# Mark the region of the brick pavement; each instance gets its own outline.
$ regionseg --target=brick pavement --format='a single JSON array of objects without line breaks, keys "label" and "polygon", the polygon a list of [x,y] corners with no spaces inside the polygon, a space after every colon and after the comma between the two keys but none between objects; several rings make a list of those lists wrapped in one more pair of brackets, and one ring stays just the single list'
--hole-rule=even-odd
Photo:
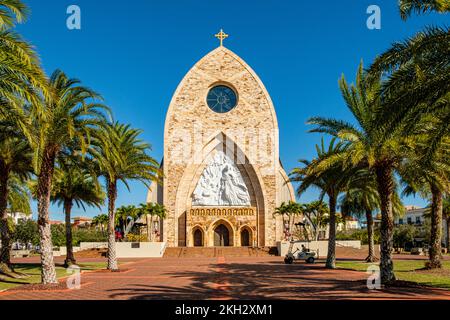
[{"label": "brick pavement", "polygon": [[0,300],[7,299],[69,300],[144,299],[311,299],[450,299],[450,291],[425,288],[393,288],[381,290],[368,290],[365,285],[366,273],[343,270],[326,270],[322,264],[309,265],[302,263],[284,264],[281,257],[221,257],[217,258],[178,258],[142,259],[122,265],[126,272],[112,273],[103,271],[83,273],[81,290],[37,291],[6,291],[0,293]]}]

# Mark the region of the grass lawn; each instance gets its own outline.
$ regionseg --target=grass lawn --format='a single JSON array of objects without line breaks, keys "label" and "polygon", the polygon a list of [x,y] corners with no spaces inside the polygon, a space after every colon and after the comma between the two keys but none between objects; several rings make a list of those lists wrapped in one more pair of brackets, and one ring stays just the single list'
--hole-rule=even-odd
[{"label": "grass lawn", "polygon": [[[29,284],[40,283],[41,279],[41,273],[40,264],[15,264],[13,269],[17,272],[24,273],[30,276],[22,279],[16,279],[5,277],[0,276],[0,291],[12,288],[21,285],[25,284]],[[86,262],[88,263],[77,264],[83,270],[95,270],[102,269],[106,268],[106,262]],[[58,266],[56,268],[57,278],[59,279],[63,277],[70,276],[70,272],[69,274],[64,267]]]},{"label": "grass lawn", "polygon": [[[394,270],[398,280],[409,281],[440,288],[450,289],[450,261],[443,261],[443,269],[439,270],[421,270],[424,266],[426,261],[414,260],[394,260]],[[359,261],[337,261],[337,267],[340,268],[350,269],[360,271],[366,271],[370,264]]]}]

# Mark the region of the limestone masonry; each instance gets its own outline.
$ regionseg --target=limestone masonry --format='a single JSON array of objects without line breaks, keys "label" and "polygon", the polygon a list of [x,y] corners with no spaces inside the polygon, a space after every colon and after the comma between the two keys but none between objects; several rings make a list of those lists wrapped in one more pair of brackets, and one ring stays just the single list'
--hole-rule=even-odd
[{"label": "limestone masonry", "polygon": [[147,201],[163,203],[167,210],[167,217],[161,225],[162,241],[166,241],[169,246],[272,246],[283,237],[281,217],[273,218],[274,209],[283,202],[295,200],[293,189],[279,160],[278,124],[274,107],[270,97],[262,82],[251,68],[239,56],[221,45],[201,59],[187,74],[177,88],[168,109],[165,125],[164,138],[163,185],[151,185]]}]

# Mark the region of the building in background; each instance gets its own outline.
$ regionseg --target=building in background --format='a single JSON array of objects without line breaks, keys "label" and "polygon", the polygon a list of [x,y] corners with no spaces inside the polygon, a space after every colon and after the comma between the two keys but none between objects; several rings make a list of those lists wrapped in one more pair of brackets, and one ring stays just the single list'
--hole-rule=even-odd
[{"label": "building in background", "polygon": [[360,229],[361,227],[361,225],[358,219],[354,217],[348,217],[345,222],[345,226],[344,227],[344,223],[341,222],[337,224],[337,231],[349,230],[353,230]]},{"label": "building in background", "polygon": [[420,225],[424,224],[425,220],[424,216],[426,208],[421,208],[416,206],[410,205],[406,206],[405,207],[405,214],[401,217],[399,217],[395,218],[394,223],[395,225],[412,224],[421,226]]},{"label": "building in background", "polygon": [[[394,220],[394,225],[403,225],[407,224],[409,225],[413,225],[419,228],[423,228],[425,225],[426,216],[426,212],[428,208],[422,208],[417,206],[409,205],[404,207],[406,211],[404,215],[400,217],[396,217]],[[445,243],[448,236],[447,231],[447,223],[446,219],[443,219],[442,224],[442,242]]]},{"label": "building in background", "polygon": [[73,220],[73,222],[72,226],[75,228],[87,228],[91,226],[93,218],[83,217],[75,217],[71,219]]}]

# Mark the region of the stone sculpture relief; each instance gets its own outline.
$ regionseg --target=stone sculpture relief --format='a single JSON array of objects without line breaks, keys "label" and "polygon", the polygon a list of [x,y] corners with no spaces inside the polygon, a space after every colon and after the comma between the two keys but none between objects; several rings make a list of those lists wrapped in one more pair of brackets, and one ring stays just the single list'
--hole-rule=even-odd
[{"label": "stone sculpture relief", "polygon": [[233,161],[222,151],[218,151],[211,160],[207,167],[205,168],[195,189],[192,196],[192,206],[250,206],[250,198],[248,190],[243,180],[241,173]]}]

